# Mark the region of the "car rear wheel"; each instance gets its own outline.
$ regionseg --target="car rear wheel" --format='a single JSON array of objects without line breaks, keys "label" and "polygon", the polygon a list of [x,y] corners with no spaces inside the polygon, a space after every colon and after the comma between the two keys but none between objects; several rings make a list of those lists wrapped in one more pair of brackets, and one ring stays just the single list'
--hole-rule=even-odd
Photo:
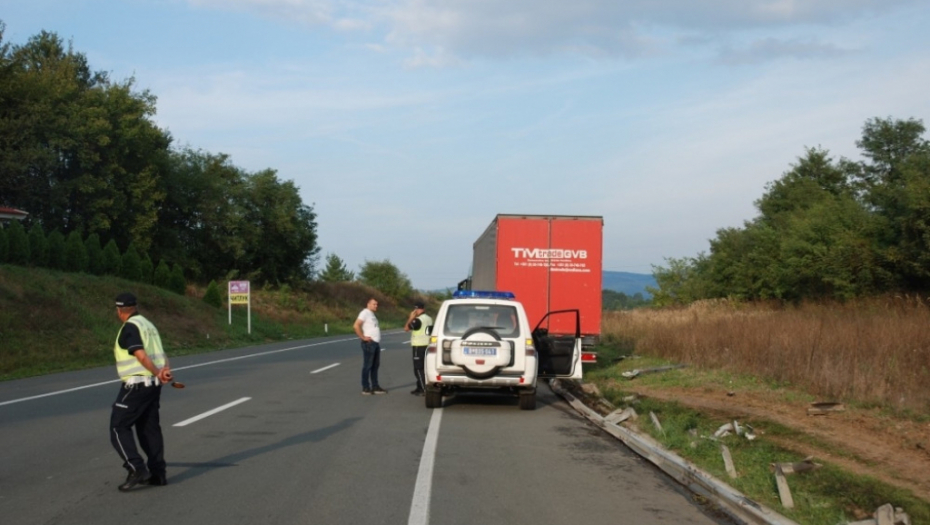
[{"label": "car rear wheel", "polygon": [[535,390],[527,392],[521,392],[519,396],[519,406],[521,410],[535,410],[536,406],[536,394]]},{"label": "car rear wheel", "polygon": [[440,390],[427,389],[425,393],[425,406],[430,409],[437,408],[441,408],[442,404],[442,391]]}]

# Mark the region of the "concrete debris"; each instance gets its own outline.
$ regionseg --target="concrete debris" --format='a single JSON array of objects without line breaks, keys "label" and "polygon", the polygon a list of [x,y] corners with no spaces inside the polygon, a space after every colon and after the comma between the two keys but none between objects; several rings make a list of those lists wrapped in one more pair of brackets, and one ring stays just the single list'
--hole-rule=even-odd
[{"label": "concrete debris", "polygon": [[854,522],[848,522],[847,525],[911,525],[911,521],[908,515],[899,507],[895,508],[890,504],[885,504],[878,508],[873,515],[873,518]]},{"label": "concrete debris", "polygon": [[632,379],[641,375],[650,373],[654,373],[683,368],[689,366],[685,364],[677,364],[675,365],[671,365],[642,369],[634,369],[626,372],[622,372],[621,375],[629,379]]},{"label": "concrete debris", "polygon": [[654,425],[659,431],[664,433],[664,431],[660,423],[658,418],[655,414],[654,412],[650,411],[650,417]]},{"label": "concrete debris", "polygon": [[809,456],[800,462],[790,463],[774,463],[770,464],[770,468],[773,472],[779,470],[785,474],[800,473],[815,470],[822,467],[822,465],[813,461],[813,457]]},{"label": "concrete debris", "polygon": [[731,422],[723,425],[713,434],[713,438],[721,438],[733,434],[740,436],[742,436],[751,441],[756,439],[756,435],[754,429],[749,425],[741,425],[735,420]]},{"label": "concrete debris", "polygon": [[605,416],[604,420],[610,423],[614,424],[618,424],[628,419],[632,420],[636,420],[638,416],[636,412],[631,406],[622,410],[617,410]]}]

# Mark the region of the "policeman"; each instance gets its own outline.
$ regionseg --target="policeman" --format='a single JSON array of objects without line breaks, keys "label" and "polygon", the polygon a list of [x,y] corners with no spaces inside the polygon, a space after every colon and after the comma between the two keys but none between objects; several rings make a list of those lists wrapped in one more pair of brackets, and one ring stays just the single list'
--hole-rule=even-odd
[{"label": "policeman", "polygon": [[[110,433],[111,442],[124,463],[129,475],[117,489],[125,492],[140,484],[167,485],[166,464],[163,456],[164,448],[159,416],[161,384],[171,380],[171,374],[158,331],[151,322],[138,313],[136,296],[125,291],[116,297],[117,316],[123,322],[114,347],[117,372],[122,381],[118,397],[111,408]],[[137,451],[133,427],[139,442],[147,457],[147,464]]]},{"label": "policeman", "polygon": [[433,320],[429,315],[425,313],[423,301],[416,301],[414,310],[408,315],[408,320],[405,326],[405,331],[411,332],[411,338],[413,365],[414,374],[416,379],[416,388],[410,393],[414,395],[424,395],[425,391],[424,359],[426,350],[429,343],[429,332],[432,330]]}]

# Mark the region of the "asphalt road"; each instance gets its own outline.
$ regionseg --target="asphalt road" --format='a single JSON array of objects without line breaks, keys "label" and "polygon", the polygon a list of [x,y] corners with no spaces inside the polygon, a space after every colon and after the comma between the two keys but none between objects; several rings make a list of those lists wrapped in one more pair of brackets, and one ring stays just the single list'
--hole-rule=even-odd
[{"label": "asphalt road", "polygon": [[407,334],[397,332],[384,334],[380,382],[389,395],[360,396],[361,351],[357,339],[345,336],[259,346],[172,359],[176,379],[187,384],[185,389],[162,388],[161,419],[166,445],[169,486],[141,487],[127,494],[116,491],[126,475],[108,437],[109,412],[119,387],[112,367],[0,383],[0,521],[7,524],[119,524],[154,523],[212,525],[227,524],[396,524],[425,525],[534,523],[539,524],[696,524],[729,523],[693,502],[688,493],[614,439],[590,425],[545,386],[540,387],[537,411],[519,411],[517,399],[478,395],[447,398],[442,409],[426,410],[423,399],[409,394],[414,385]]}]

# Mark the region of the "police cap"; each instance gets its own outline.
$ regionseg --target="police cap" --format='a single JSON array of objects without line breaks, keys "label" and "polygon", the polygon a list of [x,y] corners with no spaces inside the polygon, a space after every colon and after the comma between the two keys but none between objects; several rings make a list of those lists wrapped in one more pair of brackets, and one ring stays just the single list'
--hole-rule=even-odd
[{"label": "police cap", "polygon": [[123,292],[118,295],[115,300],[116,307],[122,307],[137,306],[137,299],[132,293],[128,292]]}]

